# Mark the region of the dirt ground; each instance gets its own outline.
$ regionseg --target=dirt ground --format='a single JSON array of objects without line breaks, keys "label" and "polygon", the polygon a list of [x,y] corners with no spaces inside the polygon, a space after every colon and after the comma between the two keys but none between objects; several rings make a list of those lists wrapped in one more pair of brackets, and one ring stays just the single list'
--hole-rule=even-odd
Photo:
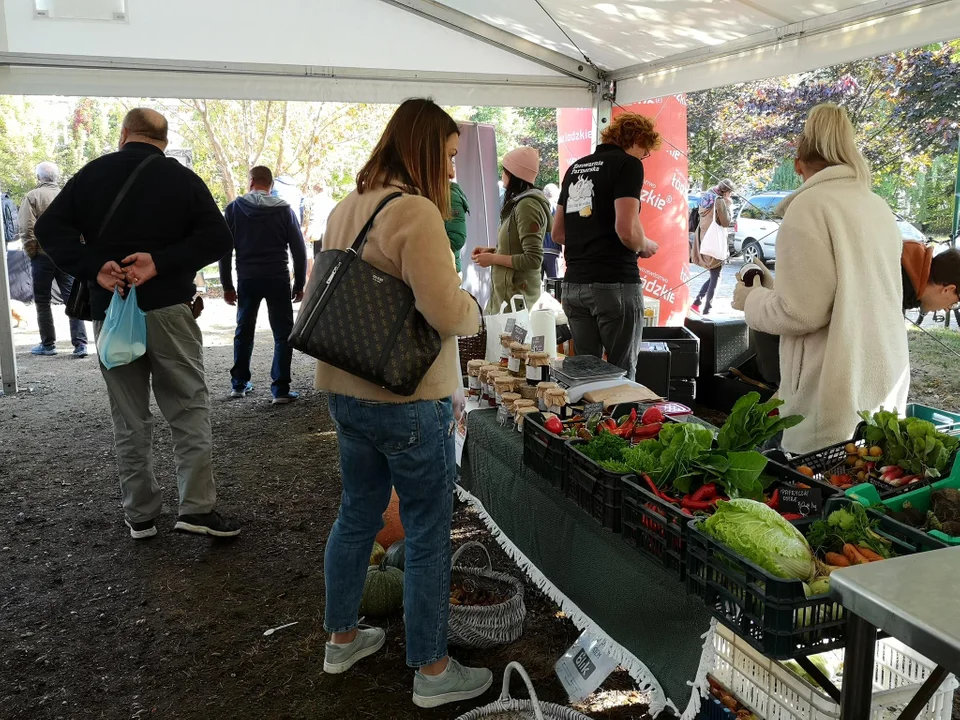
[{"label": "dirt ground", "polygon": [[[312,364],[299,355],[294,364],[294,388],[302,393],[302,402],[275,408],[268,403],[270,335],[258,333],[253,374],[259,391],[244,400],[228,400],[229,319],[216,311],[204,318],[220,510],[243,521],[243,536],[231,543],[175,533],[176,489],[169,429],[158,421],[154,445],[158,480],[164,488],[165,507],[156,539],[132,542],[122,521],[107,398],[95,359],[75,360],[65,352],[48,359],[27,354],[36,339],[30,331],[16,335],[22,392],[0,402],[0,719],[113,718],[392,718],[453,718],[481,702],[424,712],[410,702],[412,677],[404,662],[402,621],[389,622],[386,651],[364,661],[344,676],[323,674],[323,547],[339,505],[340,490],[336,440],[323,397],[310,389]],[[540,592],[528,586],[526,631],[520,642],[496,651],[454,651],[463,662],[490,666],[499,677],[508,661],[519,660],[531,675],[543,700],[566,702],[552,665],[579,633]],[[630,691],[629,677],[619,672],[608,680],[601,702],[622,707],[590,713],[595,717],[622,720],[644,717],[642,697]],[[461,506],[456,512],[454,545],[476,537],[494,551],[497,566],[522,577],[471,513]],[[292,622],[299,624],[264,638],[265,629]],[[498,691],[491,690],[482,700],[492,702]]]},{"label": "dirt ground", "polygon": [[[174,533],[176,490],[169,430],[158,421],[154,445],[157,472],[166,503],[157,539],[134,543],[122,523],[108,403],[95,359],[73,360],[66,351],[53,358],[32,358],[27,351],[38,339],[31,328],[16,331],[21,392],[0,402],[0,720],[107,718],[390,718],[454,718],[479,702],[424,712],[410,703],[411,675],[404,665],[402,621],[389,622],[386,651],[362,662],[346,675],[328,676],[322,673],[323,547],[339,503],[339,468],[335,438],[323,397],[311,389],[312,363],[298,355],[294,362],[294,388],[302,393],[301,403],[275,408],[268,403],[270,337],[258,332],[253,375],[259,391],[242,401],[228,400],[232,311],[214,300],[203,318],[221,510],[242,520],[244,535],[230,543]],[[520,642],[495,651],[454,651],[463,662],[490,666],[498,676],[511,659],[523,663],[544,700],[566,702],[552,665],[579,633],[553,603],[528,584],[526,629]],[[955,360],[927,338],[911,332],[915,399],[956,411],[959,394]],[[646,718],[643,700],[622,671],[610,677],[590,711],[591,717],[618,720]],[[456,510],[454,544],[480,538],[493,551],[497,567],[522,577],[471,512],[462,505]],[[954,330],[937,332],[941,339],[960,351],[960,338]],[[292,622],[297,624],[265,638],[264,630]],[[66,323],[58,319],[58,332],[66,337]]]}]

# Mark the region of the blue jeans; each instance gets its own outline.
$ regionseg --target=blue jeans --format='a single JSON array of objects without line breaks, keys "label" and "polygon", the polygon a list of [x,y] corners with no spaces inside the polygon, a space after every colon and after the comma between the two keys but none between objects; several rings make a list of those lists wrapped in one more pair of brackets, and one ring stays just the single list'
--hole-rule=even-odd
[{"label": "blue jeans", "polygon": [[284,396],[289,392],[291,380],[292,349],[287,340],[293,328],[293,310],[289,280],[283,278],[239,280],[237,284],[238,303],[237,316],[237,327],[234,342],[234,365],[231,370],[232,386],[234,390],[242,390],[251,378],[250,362],[252,357],[257,316],[261,302],[266,299],[269,320],[274,338],[274,353],[271,373],[273,397]]},{"label": "blue jeans", "polygon": [[329,396],[330,412],[336,426],[339,442],[343,489],[340,510],[328,540],[325,553],[326,608],[324,625],[327,632],[346,632],[356,627],[364,582],[375,537],[383,526],[382,516],[388,506],[392,487],[396,489],[406,540],[404,583],[404,607],[407,665],[418,668],[446,657],[450,585],[451,529],[453,498],[456,472],[453,410],[451,400],[391,404],[373,403],[333,394]]},{"label": "blue jeans", "polygon": [[[41,345],[51,349],[56,347],[56,333],[52,310],[52,286],[55,279],[59,287],[63,302],[67,301],[73,286],[74,278],[56,267],[52,260],[46,254],[38,253],[31,262],[34,295],[37,311],[38,328],[41,338]],[[87,344],[85,322],[71,318],[70,323],[71,342],[74,347]]]}]

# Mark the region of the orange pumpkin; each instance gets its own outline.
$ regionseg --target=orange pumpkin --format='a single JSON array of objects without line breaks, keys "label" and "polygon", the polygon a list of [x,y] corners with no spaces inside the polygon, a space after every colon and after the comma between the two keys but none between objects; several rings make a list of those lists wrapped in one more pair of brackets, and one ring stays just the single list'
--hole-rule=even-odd
[{"label": "orange pumpkin", "polygon": [[390,546],[398,540],[404,539],[405,533],[401,523],[399,509],[399,498],[395,490],[393,490],[390,502],[386,511],[383,516],[384,522],[384,527],[376,537],[376,541],[385,548]]}]

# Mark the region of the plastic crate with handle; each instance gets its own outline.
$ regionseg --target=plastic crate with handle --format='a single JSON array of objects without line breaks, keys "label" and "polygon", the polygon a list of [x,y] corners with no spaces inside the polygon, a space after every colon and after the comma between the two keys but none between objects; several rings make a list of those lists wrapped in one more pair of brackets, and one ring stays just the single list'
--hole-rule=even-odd
[{"label": "plastic crate with handle", "polygon": [[534,412],[523,420],[523,459],[525,465],[544,478],[555,488],[565,492],[567,481],[567,457],[566,446],[569,439],[560,437],[546,430],[543,423],[543,415]]},{"label": "plastic crate with handle", "polygon": [[[622,498],[621,535],[626,542],[652,558],[682,581],[686,578],[688,524],[692,515],[677,506],[655,495],[642,477],[629,476],[622,479]],[[823,501],[840,493],[838,489],[803,476],[787,467],[771,460],[764,473],[776,479],[767,489],[771,492],[781,487],[803,483],[821,490]]]},{"label": "plastic crate with handle", "polygon": [[[779,662],[769,659],[722,624],[717,624],[713,640],[715,663],[710,675],[754,713],[765,720],[838,720],[841,707],[819,688],[812,685]],[[869,720],[895,720],[935,668],[935,664],[894,639],[879,640],[876,646],[873,679],[873,696]],[[958,685],[955,677],[949,676],[919,714],[918,720],[951,720],[954,693]],[[832,651],[830,659],[834,664],[842,663],[842,650]],[[712,720],[717,716],[705,715]]]},{"label": "plastic crate with handle", "polygon": [[[847,445],[852,444],[859,448],[867,446],[864,436],[865,423],[861,423],[856,430],[854,436],[851,440],[833,445],[818,451],[794,457],[788,460],[788,465],[795,470],[803,466],[810,468],[814,473],[815,478],[827,483],[832,475],[850,475],[852,482],[858,484],[853,473],[855,469],[847,465],[848,454],[846,450]],[[868,483],[874,486],[882,499],[890,498],[928,485],[932,479],[923,479],[912,484],[899,487],[894,487],[876,478],[870,478]]]},{"label": "plastic crate with handle", "polygon": [[[878,495],[873,492],[872,486],[861,486],[854,488],[848,493],[848,497],[868,507],[880,505],[891,511],[901,512],[907,502],[918,511],[925,514],[930,508],[932,495],[935,491],[943,489],[955,489],[960,490],[960,477],[952,476],[946,479],[935,482],[925,487],[905,493],[896,497],[881,501]],[[937,545],[942,542],[950,546],[960,546],[960,537],[950,535],[939,530],[928,530],[929,535],[933,538]],[[901,523],[906,528],[916,530],[911,526]],[[901,522],[890,518],[895,522]]]},{"label": "plastic crate with handle", "polygon": [[578,448],[587,441],[579,440],[571,440],[566,447],[568,479],[567,477],[566,496],[572,500],[605,528],[617,533],[621,533],[622,487],[622,480],[630,473],[618,473],[607,470],[582,453]]},{"label": "plastic crate with handle", "polygon": [[[700,598],[711,613],[766,656],[776,659],[788,659],[845,646],[846,629],[845,610],[828,595],[806,597],[801,580],[778,578],[707,534],[699,527],[700,521],[694,520],[688,524],[687,591]],[[896,555],[905,555],[932,548],[926,533],[905,527],[880,514],[868,510],[872,520],[878,521],[878,531],[890,541]],[[825,515],[852,502],[845,497],[829,499],[824,510]],[[796,524],[805,533],[811,521]]]}]

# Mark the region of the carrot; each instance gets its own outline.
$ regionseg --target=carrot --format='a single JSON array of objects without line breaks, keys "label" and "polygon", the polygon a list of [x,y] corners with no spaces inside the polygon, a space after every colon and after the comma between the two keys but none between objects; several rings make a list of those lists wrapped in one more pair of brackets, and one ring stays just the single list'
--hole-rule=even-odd
[{"label": "carrot", "polygon": [[845,555],[833,552],[829,552],[825,554],[825,560],[829,565],[839,567],[848,567],[852,564]]},{"label": "carrot", "polygon": [[868,548],[861,546],[856,546],[856,549],[870,562],[874,562],[883,560],[884,558],[880,555]]},{"label": "carrot", "polygon": [[862,555],[854,545],[848,543],[843,546],[843,555],[849,560],[851,565],[865,564],[870,561]]}]

